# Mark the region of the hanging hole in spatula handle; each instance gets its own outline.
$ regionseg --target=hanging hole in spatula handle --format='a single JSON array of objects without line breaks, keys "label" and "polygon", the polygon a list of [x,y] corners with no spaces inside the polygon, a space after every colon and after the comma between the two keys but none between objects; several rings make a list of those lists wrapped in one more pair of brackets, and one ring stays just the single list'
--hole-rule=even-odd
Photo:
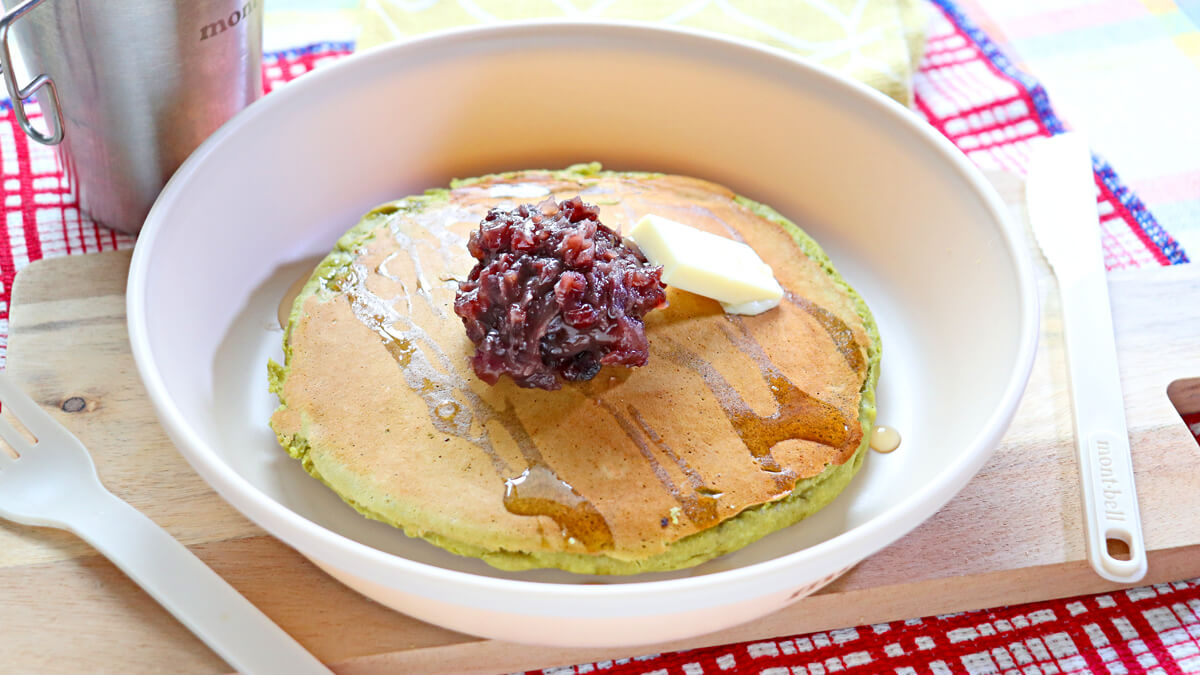
[{"label": "hanging hole in spatula handle", "polygon": [[1123,583],[1136,583],[1144,577],[1147,569],[1146,553],[1142,539],[1127,529],[1110,527],[1103,532],[1103,539],[1090,553],[1094,556],[1093,567],[1099,567],[1107,574],[1101,574],[1112,581]]},{"label": "hanging hole in spatula handle", "polygon": [[1110,535],[1106,540],[1106,549],[1109,556],[1120,561],[1128,561],[1132,559],[1131,551],[1128,541],[1117,536]]},{"label": "hanging hole in spatula handle", "polygon": [[[0,18],[0,66],[15,115],[20,126],[31,138],[45,145],[56,145],[63,140],[64,130],[60,104],[56,88],[52,79],[44,73],[37,76],[24,88],[19,86],[14,68],[9,37],[11,29],[14,23],[45,0],[27,0]],[[36,95],[42,107],[47,128],[45,132],[34,127],[29,119],[24,102]]]}]

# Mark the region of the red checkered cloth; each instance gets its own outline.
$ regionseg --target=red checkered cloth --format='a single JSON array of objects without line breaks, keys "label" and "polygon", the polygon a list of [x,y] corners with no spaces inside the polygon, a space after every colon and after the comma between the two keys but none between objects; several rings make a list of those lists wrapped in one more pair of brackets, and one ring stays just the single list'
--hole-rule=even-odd
[{"label": "red checkered cloth", "polygon": [[[1025,675],[1060,673],[1200,673],[1200,580],[1094,596],[889,623],[770,640],[536,671],[548,674],[690,675],[749,672],[765,675],[813,675],[850,670],[861,673],[1018,673]],[[1064,131],[1041,86],[1016,68],[949,0],[934,0],[938,11],[931,25],[925,56],[915,80],[916,110],[980,166],[1025,174],[1030,139]],[[0,165],[6,226],[0,229],[0,367],[7,342],[9,293],[15,273],[34,259],[129,248],[134,239],[98,226],[79,212],[74,195],[50,149],[25,139],[7,105],[0,109]],[[1189,258],[1134,194],[1123,186],[1110,166],[1097,156],[1094,167],[1107,267],[1114,269],[1187,262]],[[263,61],[268,91],[351,51],[350,44],[327,44],[268,55]],[[1200,438],[1199,413],[1188,421]]]},{"label": "red checkered cloth", "polygon": [[837,672],[910,675],[919,673],[989,675],[1111,674],[1140,673],[1169,675],[1200,672],[1200,580],[1132,589],[1115,593],[850,628],[762,641],[532,671],[529,675],[723,675],[727,673],[754,673],[760,675],[823,675]]}]

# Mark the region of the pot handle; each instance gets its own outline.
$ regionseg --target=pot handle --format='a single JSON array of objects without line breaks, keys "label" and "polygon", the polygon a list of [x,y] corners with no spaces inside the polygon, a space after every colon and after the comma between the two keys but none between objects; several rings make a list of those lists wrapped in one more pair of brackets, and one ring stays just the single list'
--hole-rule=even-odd
[{"label": "pot handle", "polygon": [[[0,18],[0,67],[3,71],[3,78],[19,125],[31,138],[45,145],[55,145],[61,142],[64,136],[61,109],[55,85],[52,79],[44,73],[37,76],[26,87],[21,88],[16,81],[9,41],[9,31],[14,23],[45,0],[26,0]],[[33,127],[28,118],[24,102],[45,87],[48,95],[43,102],[43,113],[49,131],[48,135]]]}]

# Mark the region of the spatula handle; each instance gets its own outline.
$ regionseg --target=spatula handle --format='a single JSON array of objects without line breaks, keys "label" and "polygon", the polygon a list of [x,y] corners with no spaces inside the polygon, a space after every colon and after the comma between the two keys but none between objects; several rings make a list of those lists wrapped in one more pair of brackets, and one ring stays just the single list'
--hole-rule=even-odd
[{"label": "spatula handle", "polygon": [[67,522],[69,528],[102,553],[230,665],[242,673],[330,673],[328,669],[184,546],[143,514],[105,490],[100,490],[81,503],[80,514]]},{"label": "spatula handle", "polygon": [[[1112,582],[1133,583],[1141,580],[1148,568],[1136,492],[1106,279],[1101,274],[1084,277],[1060,279],[1063,310],[1063,326],[1075,422],[1077,451],[1082,485],[1089,562],[1098,574]],[[1107,546],[1110,539],[1120,540],[1128,546],[1128,561],[1114,557]]]}]

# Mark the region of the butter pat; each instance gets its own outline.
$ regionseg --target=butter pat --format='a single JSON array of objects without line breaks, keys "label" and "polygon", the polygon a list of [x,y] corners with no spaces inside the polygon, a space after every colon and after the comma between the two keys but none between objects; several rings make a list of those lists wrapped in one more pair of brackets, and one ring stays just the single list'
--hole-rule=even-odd
[{"label": "butter pat", "polygon": [[727,313],[752,315],[761,313],[778,305],[784,292],[774,277],[771,268],[746,244],[696,229],[653,214],[642,217],[628,234],[652,264],[663,266],[662,279],[667,285],[720,301]]}]

